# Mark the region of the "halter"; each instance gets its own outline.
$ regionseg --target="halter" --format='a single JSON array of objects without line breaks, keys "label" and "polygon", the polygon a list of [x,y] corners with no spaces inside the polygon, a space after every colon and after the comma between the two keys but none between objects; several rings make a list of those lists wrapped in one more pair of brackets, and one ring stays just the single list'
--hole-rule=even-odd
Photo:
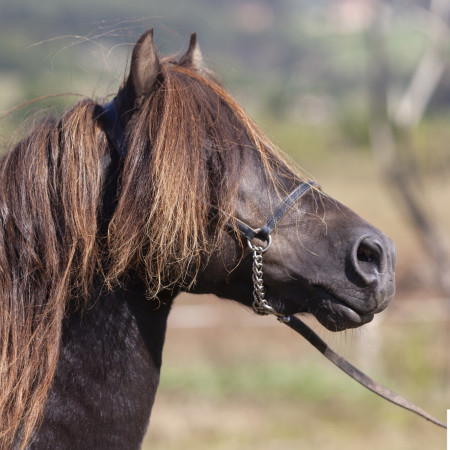
[{"label": "halter", "polygon": [[[256,314],[261,315],[266,315],[271,314],[283,321],[288,319],[279,313],[269,304],[265,298],[265,291],[263,283],[263,254],[270,248],[272,241],[271,233],[277,224],[290,208],[297,201],[313,187],[318,187],[317,183],[313,181],[303,182],[287,195],[281,204],[268,219],[262,227],[254,229],[239,219],[234,219],[240,234],[245,238],[250,249],[253,253],[252,277],[253,285],[253,302],[252,307]],[[255,239],[265,242],[264,246],[251,242]]]},{"label": "halter", "polygon": [[[440,427],[447,428],[446,424],[398,394],[381,385],[366,375],[334,351],[311,329],[303,322],[295,316],[286,316],[276,311],[265,299],[265,291],[263,283],[263,254],[270,248],[272,241],[271,233],[277,224],[293,204],[297,201],[313,187],[319,186],[314,181],[307,181],[302,183],[289,193],[281,204],[261,227],[255,229],[235,217],[234,221],[240,234],[246,239],[249,247],[253,254],[252,278],[253,286],[253,310],[260,315],[274,315],[280,322],[285,324],[301,335],[329,360],[357,382],[381,397],[424,418]],[[110,142],[122,158],[127,156],[126,137],[119,120],[116,112],[113,99],[105,106],[98,118],[101,122]],[[253,243],[254,238],[266,243],[264,246]],[[229,228],[235,229],[230,223]]]},{"label": "halter", "polygon": [[[289,194],[261,228],[254,229],[242,221],[235,219],[239,232],[247,241],[249,247],[253,254],[252,278],[253,284],[253,310],[259,315],[274,315],[280,322],[285,324],[301,335],[307,340],[329,360],[357,382],[381,397],[424,418],[429,421],[441,427],[446,428],[446,424],[432,416],[427,412],[400,395],[381,385],[366,375],[334,351],[311,329],[302,321],[294,316],[287,316],[276,311],[265,299],[265,289],[263,283],[263,255],[270,248],[272,241],[271,233],[279,221],[293,204],[312,188],[319,185],[312,181],[302,183]],[[266,242],[263,247],[252,242],[255,238]]]}]

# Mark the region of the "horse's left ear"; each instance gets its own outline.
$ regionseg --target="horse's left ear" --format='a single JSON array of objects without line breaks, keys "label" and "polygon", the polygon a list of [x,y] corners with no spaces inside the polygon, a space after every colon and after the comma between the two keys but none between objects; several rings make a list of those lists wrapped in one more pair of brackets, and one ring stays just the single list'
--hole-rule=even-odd
[{"label": "horse's left ear", "polygon": [[199,70],[204,68],[203,59],[197,39],[196,33],[191,34],[189,47],[186,53],[179,59],[178,65],[183,66],[191,66],[198,70]]}]

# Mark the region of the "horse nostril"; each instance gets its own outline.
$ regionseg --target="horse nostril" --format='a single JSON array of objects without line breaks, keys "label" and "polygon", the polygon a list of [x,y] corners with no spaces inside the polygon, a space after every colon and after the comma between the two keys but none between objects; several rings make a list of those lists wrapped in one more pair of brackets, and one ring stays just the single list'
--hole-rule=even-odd
[{"label": "horse nostril", "polygon": [[353,257],[353,263],[355,271],[362,279],[365,283],[370,284],[376,282],[378,279],[379,274],[383,269],[383,252],[382,247],[378,242],[374,241],[368,237],[363,239],[362,239],[356,247],[356,251]]},{"label": "horse nostril", "polygon": [[361,263],[372,263],[376,264],[379,260],[379,253],[372,248],[370,248],[364,245],[360,245],[357,250],[357,260]]}]

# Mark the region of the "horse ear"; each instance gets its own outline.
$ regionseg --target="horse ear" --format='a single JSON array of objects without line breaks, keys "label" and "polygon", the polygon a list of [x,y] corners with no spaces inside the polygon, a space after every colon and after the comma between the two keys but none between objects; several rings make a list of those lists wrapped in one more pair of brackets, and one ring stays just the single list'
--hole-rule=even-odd
[{"label": "horse ear", "polygon": [[197,41],[197,37],[196,33],[192,33],[190,38],[190,42],[189,47],[186,53],[179,59],[178,65],[183,66],[191,66],[199,70],[204,68],[202,53],[201,53],[199,45]]},{"label": "horse ear", "polygon": [[136,109],[142,102],[145,96],[151,92],[155,84],[160,68],[160,63],[155,51],[153,41],[153,29],[149,29],[138,40],[133,49],[130,67],[130,71],[126,81],[117,94],[115,101],[115,108],[118,114],[122,126],[125,127],[128,121],[130,120]]},{"label": "horse ear", "polygon": [[122,121],[127,122],[135,108],[141,104],[144,96],[152,91],[158,74],[160,70],[160,64],[153,45],[153,29],[149,29],[138,40],[133,49],[129,74],[125,83],[119,91],[116,98],[115,105],[117,111]]},{"label": "horse ear", "polygon": [[150,93],[153,87],[160,69],[160,64],[154,48],[153,39],[153,29],[149,29],[143,34],[137,42],[133,50],[129,75],[128,82],[132,87],[138,102],[147,94]]}]

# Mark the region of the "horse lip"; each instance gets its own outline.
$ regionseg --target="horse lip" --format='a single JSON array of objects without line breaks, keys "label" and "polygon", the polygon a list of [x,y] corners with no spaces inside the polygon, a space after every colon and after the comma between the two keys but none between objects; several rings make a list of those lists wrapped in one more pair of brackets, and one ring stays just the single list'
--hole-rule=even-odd
[{"label": "horse lip", "polygon": [[315,310],[312,312],[319,322],[332,331],[341,331],[345,329],[358,327],[369,322],[374,318],[374,313],[378,311],[361,311],[352,306],[345,300],[321,286],[315,285],[315,290],[319,292],[320,299],[322,300]]},{"label": "horse lip", "polygon": [[321,297],[325,297],[327,300],[331,300],[334,303],[339,304],[353,311],[359,315],[371,314],[371,311],[361,311],[357,309],[353,306],[349,304],[350,303],[335,293],[331,291],[327,288],[321,285],[314,285],[314,289],[319,292]]}]

